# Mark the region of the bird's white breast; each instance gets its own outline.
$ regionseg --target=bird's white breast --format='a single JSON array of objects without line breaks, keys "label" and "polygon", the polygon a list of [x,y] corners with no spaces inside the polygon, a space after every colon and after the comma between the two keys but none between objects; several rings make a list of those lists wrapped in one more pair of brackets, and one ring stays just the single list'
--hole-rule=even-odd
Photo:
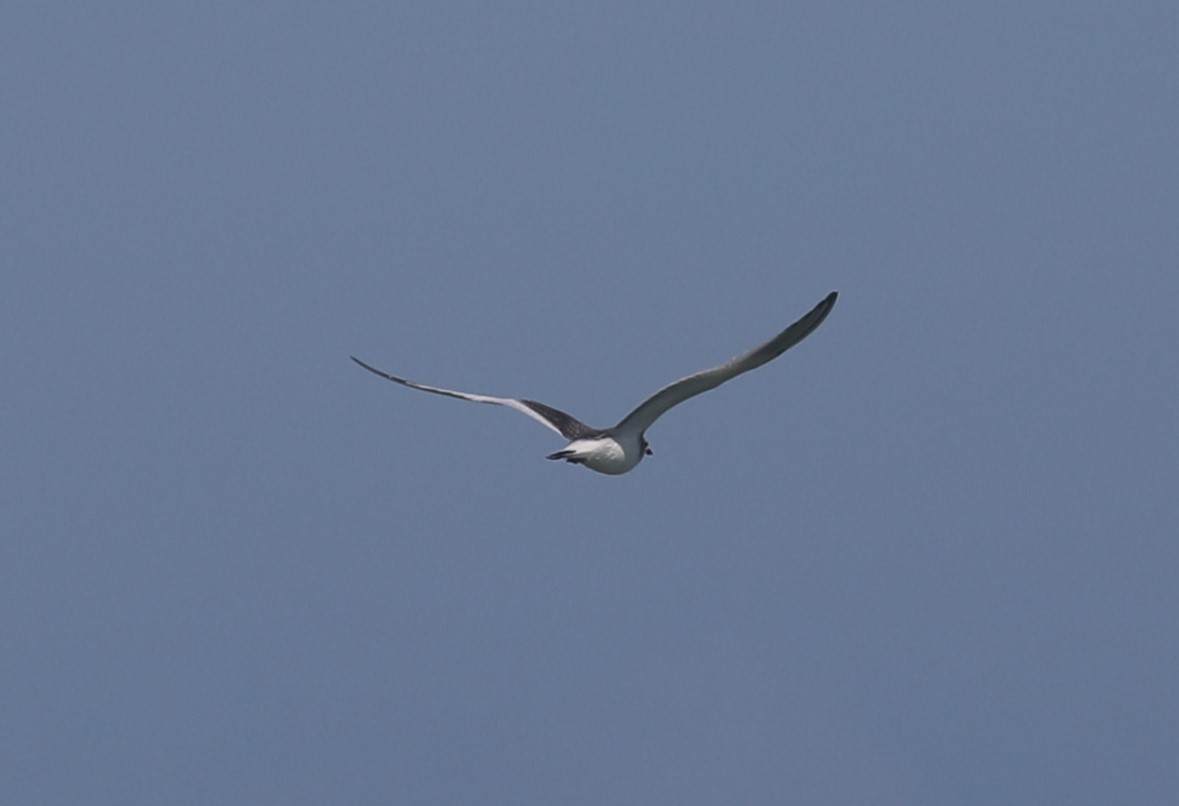
[{"label": "bird's white breast", "polygon": [[642,451],[637,442],[632,446],[625,447],[616,439],[609,437],[576,440],[568,445],[566,449],[574,451],[577,457],[583,459],[585,466],[598,472],[613,475],[623,474],[634,468],[642,458]]}]

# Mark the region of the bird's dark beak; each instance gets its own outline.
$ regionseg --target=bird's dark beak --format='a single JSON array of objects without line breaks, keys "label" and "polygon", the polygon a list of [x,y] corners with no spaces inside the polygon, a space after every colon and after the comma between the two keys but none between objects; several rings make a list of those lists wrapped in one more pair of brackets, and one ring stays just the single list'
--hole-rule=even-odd
[{"label": "bird's dark beak", "polygon": [[645,454],[649,456],[653,456],[653,452],[649,447],[645,447]]}]

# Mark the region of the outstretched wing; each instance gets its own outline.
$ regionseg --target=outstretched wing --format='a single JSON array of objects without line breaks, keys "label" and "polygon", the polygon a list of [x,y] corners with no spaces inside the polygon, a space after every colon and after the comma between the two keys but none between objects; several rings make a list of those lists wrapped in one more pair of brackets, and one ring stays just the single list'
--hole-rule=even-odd
[{"label": "outstretched wing", "polygon": [[710,390],[739,375],[764,365],[804,339],[820,325],[831,311],[837,299],[837,292],[833,291],[807,314],[765,343],[716,367],[680,379],[658,391],[627,415],[614,429],[641,433],[672,407],[690,398]]},{"label": "outstretched wing", "polygon": [[383,378],[414,389],[468,401],[506,406],[524,414],[570,440],[598,432],[566,413],[535,401],[489,396],[439,388],[422,384],[398,377],[378,369],[353,356],[350,358],[360,366]]}]

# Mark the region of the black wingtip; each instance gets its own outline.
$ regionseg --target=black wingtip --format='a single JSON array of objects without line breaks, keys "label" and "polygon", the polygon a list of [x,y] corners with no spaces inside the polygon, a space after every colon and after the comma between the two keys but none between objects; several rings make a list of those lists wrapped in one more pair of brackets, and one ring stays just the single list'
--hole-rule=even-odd
[{"label": "black wingtip", "polygon": [[813,312],[819,312],[820,316],[811,329],[811,331],[817,328],[833,309],[838,297],[838,291],[832,291],[822,300],[816,305]]},{"label": "black wingtip", "polygon": [[351,360],[363,368],[374,374],[386,379],[396,381],[400,383],[404,383],[403,380],[391,375],[368,364],[359,359],[354,356],[350,356]]}]

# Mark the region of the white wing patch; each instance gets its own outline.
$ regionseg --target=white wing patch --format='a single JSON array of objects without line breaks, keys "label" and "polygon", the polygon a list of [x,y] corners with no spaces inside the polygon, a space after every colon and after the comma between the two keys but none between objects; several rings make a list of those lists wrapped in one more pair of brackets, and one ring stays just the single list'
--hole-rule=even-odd
[{"label": "white wing patch", "polygon": [[[501,405],[522,413],[559,434],[564,435],[559,423],[551,421],[540,412],[519,399],[496,397],[439,388],[411,381],[380,370],[351,355],[352,360],[362,367],[383,378],[414,389],[478,403]],[[570,416],[553,409],[549,409],[575,422],[580,423]]]}]

